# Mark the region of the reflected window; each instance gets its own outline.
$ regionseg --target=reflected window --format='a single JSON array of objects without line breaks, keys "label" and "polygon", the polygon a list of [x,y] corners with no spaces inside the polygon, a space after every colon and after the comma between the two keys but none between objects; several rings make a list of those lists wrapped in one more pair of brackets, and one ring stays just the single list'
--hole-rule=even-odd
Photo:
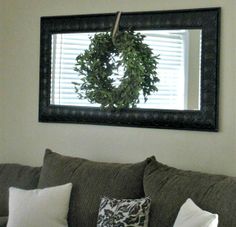
[{"label": "reflected window", "polygon": [[[154,55],[160,55],[160,58],[157,70],[160,81],[157,84],[158,92],[151,94],[148,98],[146,103],[141,93],[140,96],[140,102],[136,108],[157,109],[177,109],[181,110],[188,109],[200,109],[200,78],[200,48],[201,30],[161,30],[159,31],[153,30],[151,31],[138,31],[146,36],[144,40],[153,51]],[[56,34],[52,35],[51,87],[51,92],[50,103],[54,105],[79,106],[86,106],[99,107],[101,104],[91,104],[87,99],[79,99],[76,93],[72,82],[80,83],[78,72],[74,71],[75,62],[76,57],[87,49],[90,43],[89,37],[93,37],[94,33],[67,33],[62,34]],[[118,87],[120,75],[118,75],[115,82]],[[122,67],[119,71],[121,76],[123,71]]]}]

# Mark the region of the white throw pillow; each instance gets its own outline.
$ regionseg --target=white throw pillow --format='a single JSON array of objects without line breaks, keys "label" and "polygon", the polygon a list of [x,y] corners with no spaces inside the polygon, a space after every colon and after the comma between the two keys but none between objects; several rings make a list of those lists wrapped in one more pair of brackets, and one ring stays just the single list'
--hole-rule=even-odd
[{"label": "white throw pillow", "polygon": [[198,207],[191,199],[187,199],[187,200],[182,206],[179,212],[176,220],[174,224],[174,227],[217,227],[218,225],[218,216],[217,214],[213,214],[207,211],[205,211]]},{"label": "white throw pillow", "polygon": [[7,227],[68,227],[67,219],[67,215],[69,207],[69,203],[72,186],[73,184],[69,183],[64,185],[42,189],[28,190],[24,190],[12,187],[9,190],[9,217]]}]

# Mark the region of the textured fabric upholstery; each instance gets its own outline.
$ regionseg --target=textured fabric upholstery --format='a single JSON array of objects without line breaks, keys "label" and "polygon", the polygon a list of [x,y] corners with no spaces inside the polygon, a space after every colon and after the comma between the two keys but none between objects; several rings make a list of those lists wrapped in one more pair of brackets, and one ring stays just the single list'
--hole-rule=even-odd
[{"label": "textured fabric upholstery", "polygon": [[60,155],[48,150],[45,153],[44,161],[39,182],[39,188],[42,188],[72,182],[73,185],[70,203],[70,207],[68,216],[69,226],[72,227],[89,227],[96,226],[100,202],[101,198],[105,196],[118,199],[131,198],[139,198],[144,196],[143,187],[143,179],[144,169],[148,161],[144,161],[136,164],[121,164],[109,163],[95,162],[79,158],[74,158]]},{"label": "textured fabric upholstery", "polygon": [[0,217],[0,227],[6,227],[8,219],[8,217],[4,216],[6,217]]},{"label": "textured fabric upholstery", "polygon": [[236,178],[219,175],[213,175],[190,171],[179,170],[162,164],[153,159],[146,167],[144,175],[144,187],[145,195],[150,197],[152,201],[150,215],[150,227],[169,227],[173,225],[178,213],[179,209],[183,205],[187,198],[191,198],[199,207],[212,213],[215,213],[219,215],[219,227],[236,227]]},{"label": "textured fabric upholstery", "polygon": [[38,182],[41,168],[39,167],[33,167],[25,166],[17,164],[0,164],[0,216],[7,216],[8,214],[8,201],[9,193],[8,191],[11,186],[20,188],[25,189],[33,189],[37,187]]}]

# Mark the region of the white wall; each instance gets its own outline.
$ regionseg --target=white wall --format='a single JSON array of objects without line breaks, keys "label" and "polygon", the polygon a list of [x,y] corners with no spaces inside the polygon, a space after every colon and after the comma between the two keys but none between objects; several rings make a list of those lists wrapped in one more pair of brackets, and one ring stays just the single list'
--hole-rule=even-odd
[{"label": "white wall", "polygon": [[3,149],[1,149],[3,145],[3,108],[4,110],[3,105],[3,70],[3,52],[4,54],[3,47],[4,47],[3,42],[3,38],[4,30],[3,25],[4,27],[3,17],[1,15],[3,15],[4,10],[3,9],[3,0],[0,0],[0,152]]},{"label": "white wall", "polygon": [[[4,130],[4,142],[0,140],[0,162],[16,162],[33,165],[41,165],[44,151],[47,146],[57,152],[69,155],[80,156],[94,160],[113,161],[137,161],[154,154],[160,161],[180,168],[227,174],[236,176],[236,123],[235,119],[236,105],[235,90],[236,82],[235,78],[236,64],[235,43],[236,37],[234,24],[236,8],[235,0],[200,0],[196,1],[182,0],[154,0],[69,0],[23,0],[19,1],[13,0],[4,0],[7,8],[1,16],[5,19],[4,38],[4,64],[4,79],[0,78],[4,83],[3,97],[4,115],[4,122],[0,122]],[[173,130],[149,129],[70,124],[38,123],[38,98],[39,76],[39,34],[40,16],[53,15],[63,15],[93,13],[115,12],[119,10],[124,11],[164,10],[190,8],[215,7],[222,6],[221,64],[220,91],[220,132],[216,133]]]}]

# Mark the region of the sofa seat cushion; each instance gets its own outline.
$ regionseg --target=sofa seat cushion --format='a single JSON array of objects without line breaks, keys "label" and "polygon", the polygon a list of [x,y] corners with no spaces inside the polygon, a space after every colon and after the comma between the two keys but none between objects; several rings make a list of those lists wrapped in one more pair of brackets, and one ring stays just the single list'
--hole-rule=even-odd
[{"label": "sofa seat cushion", "polygon": [[37,167],[33,167],[25,166],[17,164],[0,164],[0,216],[7,216],[8,214],[8,209],[9,187],[18,187],[24,189],[33,189],[37,187],[38,182],[41,168]]},{"label": "sofa seat cushion", "polygon": [[130,199],[144,197],[143,184],[143,179],[144,169],[148,161],[149,160],[134,164],[127,164],[105,163],[95,162],[80,158],[76,158],[60,155],[49,150],[46,150],[44,161],[39,182],[39,188],[54,186],[71,182],[73,185],[70,206],[68,216],[69,226],[74,227],[80,226],[87,227],[96,226],[98,216],[99,206],[101,198],[105,196],[120,199],[128,198]]},{"label": "sofa seat cushion", "polygon": [[190,171],[181,170],[164,165],[158,162],[154,158],[146,167],[144,175],[144,186],[145,196],[149,196],[152,201],[150,213],[150,227],[168,227],[173,226],[179,210],[186,200],[190,198],[202,209],[219,215],[219,227],[236,227],[236,221],[236,178],[219,175],[214,175]]},{"label": "sofa seat cushion", "polygon": [[4,217],[0,216],[0,227],[6,227],[8,219],[8,217],[6,216],[2,216]]}]

